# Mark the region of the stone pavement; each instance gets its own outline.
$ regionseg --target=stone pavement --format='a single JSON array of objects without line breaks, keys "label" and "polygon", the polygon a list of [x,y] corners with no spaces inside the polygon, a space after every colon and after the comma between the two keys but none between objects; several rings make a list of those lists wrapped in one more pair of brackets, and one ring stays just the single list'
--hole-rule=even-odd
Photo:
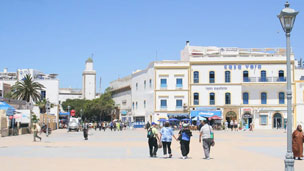
[{"label": "stone pavement", "polygon": [[[172,144],[173,155],[173,159],[166,159],[162,157],[162,148],[158,152],[158,158],[149,158],[146,134],[145,130],[141,129],[129,130],[121,132],[101,131],[90,130],[88,142],[83,140],[82,132],[71,132],[69,133],[65,130],[59,130],[55,131],[47,138],[44,133],[42,142],[33,142],[32,135],[26,135],[11,137],[0,138],[0,171],[64,171],[109,170],[113,171],[120,170],[156,170],[160,171],[165,170],[189,170],[193,171],[200,170],[220,170],[259,171],[270,170],[268,171],[284,170],[284,158],[286,151],[286,134],[281,130],[257,130],[253,132],[241,132],[219,131],[215,132],[215,139],[216,143],[215,147],[211,149],[211,160],[204,160],[202,146],[198,141],[198,132],[195,132],[190,145],[190,159],[182,160],[179,143],[174,140]],[[295,161],[295,170],[304,170],[304,161]]]}]

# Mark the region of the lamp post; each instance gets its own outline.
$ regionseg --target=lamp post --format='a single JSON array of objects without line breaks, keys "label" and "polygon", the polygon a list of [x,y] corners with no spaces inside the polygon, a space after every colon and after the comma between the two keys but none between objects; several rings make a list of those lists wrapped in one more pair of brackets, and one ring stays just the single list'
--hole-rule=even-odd
[{"label": "lamp post", "polygon": [[68,124],[69,126],[70,114],[70,106],[68,106]]},{"label": "lamp post", "polygon": [[287,68],[287,152],[285,158],[285,171],[293,171],[294,169],[294,162],[292,148],[292,101],[291,80],[291,74],[290,53],[290,33],[293,27],[295,20],[296,16],[298,12],[291,8],[289,8],[289,4],[290,3],[286,2],[285,7],[280,13],[278,17],[280,20],[283,29],[286,34],[286,48]]}]

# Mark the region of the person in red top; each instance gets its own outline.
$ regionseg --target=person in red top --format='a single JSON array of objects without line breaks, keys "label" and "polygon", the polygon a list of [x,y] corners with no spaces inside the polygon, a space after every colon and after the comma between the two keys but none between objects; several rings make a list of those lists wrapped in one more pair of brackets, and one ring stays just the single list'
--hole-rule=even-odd
[{"label": "person in red top", "polygon": [[300,158],[303,157],[303,149],[304,135],[302,131],[302,126],[300,125],[298,125],[296,130],[293,132],[292,137],[292,148],[294,156],[294,159],[296,159],[296,156],[299,160],[303,160]]}]

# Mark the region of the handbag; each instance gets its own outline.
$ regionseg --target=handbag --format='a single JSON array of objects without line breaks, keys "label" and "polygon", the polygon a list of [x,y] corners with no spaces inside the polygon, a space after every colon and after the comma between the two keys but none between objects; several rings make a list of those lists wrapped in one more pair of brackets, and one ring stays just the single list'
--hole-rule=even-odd
[{"label": "handbag", "polygon": [[158,148],[162,148],[162,143],[161,141],[158,145]]},{"label": "handbag", "polygon": [[214,138],[214,134],[215,133],[211,132],[211,130],[209,125],[210,134],[211,146],[214,146],[215,144]]}]

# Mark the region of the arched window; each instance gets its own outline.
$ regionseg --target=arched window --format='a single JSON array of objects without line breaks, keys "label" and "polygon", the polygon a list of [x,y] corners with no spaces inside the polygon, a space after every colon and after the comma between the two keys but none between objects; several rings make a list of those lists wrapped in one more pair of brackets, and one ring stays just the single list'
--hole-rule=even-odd
[{"label": "arched window", "polygon": [[282,70],[281,69],[278,73],[278,77],[279,75],[278,80],[278,81],[282,82],[286,81],[285,77],[284,76],[284,71]]},{"label": "arched window", "polygon": [[194,83],[199,83],[199,72],[198,71],[194,71],[193,75],[194,81],[193,79]]},{"label": "arched window", "polygon": [[215,105],[215,93],[210,93],[209,96],[209,104],[211,105]]},{"label": "arched window", "polygon": [[194,105],[199,105],[199,93],[194,93],[193,97],[194,101]]},{"label": "arched window", "polygon": [[261,104],[267,104],[267,93],[263,92],[261,94]]},{"label": "arched window", "polygon": [[261,72],[261,77],[260,81],[263,82],[267,82],[266,72],[267,71],[263,70]]},{"label": "arched window", "polygon": [[215,72],[214,71],[210,71],[209,74],[209,83],[214,83],[215,81]]},{"label": "arched window", "polygon": [[249,95],[246,91],[244,94],[243,92],[243,104],[249,104]]},{"label": "arched window", "polygon": [[243,82],[250,82],[249,76],[249,72],[247,71],[243,71]]},{"label": "arched window", "polygon": [[285,93],[283,92],[279,92],[279,104],[285,104]]},{"label": "arched window", "polygon": [[231,93],[225,93],[225,104],[231,104]]},{"label": "arched window", "polygon": [[230,71],[225,71],[225,82],[228,83],[231,81],[231,76],[230,73],[231,75]]}]

